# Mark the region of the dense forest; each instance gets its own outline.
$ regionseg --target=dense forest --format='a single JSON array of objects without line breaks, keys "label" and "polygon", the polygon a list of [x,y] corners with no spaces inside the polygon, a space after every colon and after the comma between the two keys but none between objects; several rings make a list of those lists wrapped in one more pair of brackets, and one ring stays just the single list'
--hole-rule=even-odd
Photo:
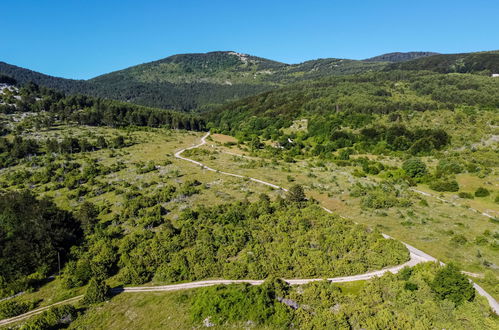
[{"label": "dense forest", "polygon": [[[18,90],[6,88],[0,96],[0,113],[10,114],[16,112],[26,113],[33,112],[37,113],[46,112],[62,121],[75,121],[80,124],[87,125],[102,125],[116,127],[135,126],[166,127],[176,129],[201,130],[204,128],[204,121],[197,116],[183,113],[140,106],[134,104],[91,97],[83,95],[67,95],[45,87],[41,87],[33,83],[29,83]],[[52,120],[47,123],[49,127]]]},{"label": "dense forest", "polygon": [[74,218],[71,213],[59,209],[52,201],[45,199],[37,200],[35,196],[27,191],[0,194],[0,267],[2,271],[0,275],[0,290],[3,294],[22,289],[26,285],[32,285],[57,270],[58,258],[63,264],[67,259],[71,247],[82,241],[83,235],[80,222]]},{"label": "dense forest", "polygon": [[[157,232],[138,232],[119,241],[109,237],[103,240],[102,234],[110,230],[115,233],[118,228],[110,228],[97,235],[89,236],[89,241],[74,255],[76,263],[69,265],[64,276],[67,283],[86,284],[92,274],[107,277],[116,274],[123,283],[141,284],[153,280],[167,283],[208,278],[263,279],[269,276],[298,277],[313,277],[354,274],[402,262],[408,258],[408,253],[399,242],[383,239],[379,233],[366,233],[365,228],[326,214],[318,207],[301,202],[284,201],[272,202],[264,197],[261,202],[250,204],[241,202],[209,208],[204,207],[186,211],[175,224],[164,223]],[[117,222],[125,224],[135,217],[139,199],[132,200]],[[161,214],[154,210],[150,214],[157,217]],[[163,222],[159,217],[156,223]]]},{"label": "dense forest", "polygon": [[482,73],[488,75],[499,72],[499,51],[491,51],[489,52],[468,53],[458,54],[440,54],[428,57],[419,58],[412,61],[392,64],[385,69],[387,70],[399,69],[406,70],[429,70],[441,73]]}]

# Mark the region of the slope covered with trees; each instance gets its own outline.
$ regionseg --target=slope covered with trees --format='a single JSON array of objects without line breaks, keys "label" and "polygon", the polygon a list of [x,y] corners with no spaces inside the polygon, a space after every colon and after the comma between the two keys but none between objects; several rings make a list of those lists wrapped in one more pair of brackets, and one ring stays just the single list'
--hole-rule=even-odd
[{"label": "slope covered with trees", "polygon": [[225,51],[198,54],[181,54],[102,75],[86,81],[66,79],[54,77],[0,62],[0,73],[15,78],[21,85],[31,82],[71,94],[82,94],[130,102],[146,106],[186,111],[201,110],[229,101],[257,94],[296,81],[314,79],[330,75],[342,75],[381,70],[386,64],[342,59],[320,59],[291,65],[249,55]]},{"label": "slope covered with trees", "polygon": [[431,52],[394,52],[390,53],[384,54],[370,58],[364,60],[366,61],[371,62],[403,62],[413,60],[419,58],[436,55],[439,53]]},{"label": "slope covered with trees", "polygon": [[[402,111],[435,111],[468,107],[480,108],[485,110],[497,108],[499,104],[499,97],[496,91],[499,87],[499,80],[478,75],[440,74],[425,72],[393,71],[341,77],[332,77],[314,81],[304,82],[228,104],[211,113],[210,126],[221,132],[233,135],[242,141],[250,141],[256,137],[277,141],[281,147],[314,155],[329,153],[342,148],[349,147],[358,142],[364,145],[366,151],[381,141],[392,150],[407,151],[413,154],[418,154],[441,149],[450,143],[449,132],[421,127],[414,128],[406,127],[400,122]],[[297,119],[305,119],[308,123],[306,131],[296,132],[287,136],[280,130],[288,127]],[[386,118],[385,125],[379,125],[379,118]]]},{"label": "slope covered with trees", "polygon": [[499,51],[491,51],[489,52],[466,53],[458,54],[440,54],[432,56],[419,58],[412,61],[392,64],[385,69],[387,70],[399,69],[406,70],[428,70],[443,73],[484,73],[489,75],[493,73],[499,73]]}]

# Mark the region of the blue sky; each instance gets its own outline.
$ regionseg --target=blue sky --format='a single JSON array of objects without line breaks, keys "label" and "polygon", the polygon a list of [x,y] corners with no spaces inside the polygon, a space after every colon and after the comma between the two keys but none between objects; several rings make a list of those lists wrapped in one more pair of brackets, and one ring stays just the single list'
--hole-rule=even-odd
[{"label": "blue sky", "polygon": [[107,0],[19,0],[2,2],[0,15],[2,30],[0,41],[0,60],[48,74],[70,78],[82,79],[180,53],[232,50],[290,63],[298,63],[306,60],[329,57],[361,59],[393,51],[433,51],[449,53],[499,49],[499,1],[421,0],[417,1],[391,0],[363,1],[292,1],[182,0],[151,1]]}]

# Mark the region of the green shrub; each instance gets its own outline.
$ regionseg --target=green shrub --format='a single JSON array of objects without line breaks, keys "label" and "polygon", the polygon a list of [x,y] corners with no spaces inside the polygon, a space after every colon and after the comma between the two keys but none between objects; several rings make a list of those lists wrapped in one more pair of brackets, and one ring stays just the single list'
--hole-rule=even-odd
[{"label": "green shrub", "polygon": [[458,268],[451,264],[439,270],[431,284],[431,287],[435,294],[442,300],[447,299],[453,302],[456,306],[461,304],[466,301],[472,301],[475,296],[475,290],[467,277],[460,272]]},{"label": "green shrub", "polygon": [[43,313],[36,316],[29,320],[21,326],[20,330],[48,330],[66,328],[68,324],[72,322],[77,316],[77,311],[75,307],[71,305],[65,305],[53,307]]},{"label": "green shrub", "polygon": [[280,303],[278,300],[279,291],[284,291],[280,296],[282,297],[288,289],[288,285],[284,284],[280,281],[276,284],[268,281],[259,286],[252,286],[248,284],[236,284],[225,286],[210,287],[199,291],[196,295],[192,303],[190,311],[192,319],[196,322],[207,322],[219,326],[229,322],[250,321],[256,324],[261,325],[267,324],[279,328],[287,328],[291,323],[292,318],[291,310],[285,305]]},{"label": "green shrub", "polygon": [[106,300],[110,297],[110,289],[108,285],[102,280],[96,279],[97,278],[92,278],[89,283],[87,290],[83,299],[83,304],[91,304],[98,303],[102,302]]},{"label": "green shrub", "polygon": [[23,302],[19,302],[11,299],[0,303],[0,317],[1,319],[13,317],[27,312],[31,309],[34,308],[34,303]]},{"label": "green shrub", "polygon": [[437,175],[440,176],[444,176],[450,174],[458,174],[462,172],[463,171],[462,166],[458,163],[454,161],[443,159],[444,160],[440,160],[436,170],[437,170]]},{"label": "green shrub", "polygon": [[447,181],[445,180],[438,180],[431,183],[430,183],[429,187],[433,190],[441,192],[457,192],[459,189],[459,184],[454,180]]},{"label": "green shrub", "polygon": [[460,234],[452,237],[451,242],[452,243],[458,245],[463,245],[467,243],[467,240],[465,236]]},{"label": "green shrub", "polygon": [[474,198],[473,194],[472,194],[468,192],[459,192],[458,196],[461,198],[466,199],[472,199]]},{"label": "green shrub", "polygon": [[490,195],[490,193],[488,189],[481,187],[479,187],[474,193],[476,197],[486,197]]},{"label": "green shrub", "polygon": [[376,191],[374,192],[370,192],[362,201],[364,206],[370,208],[377,209],[390,208],[395,206],[399,203],[398,202],[397,198],[388,194],[383,193],[383,192]]},{"label": "green shrub", "polygon": [[292,202],[301,202],[306,200],[306,198],[303,187],[300,185],[293,185],[288,191],[286,196],[287,200],[288,200]]},{"label": "green shrub", "polygon": [[428,173],[427,168],[424,162],[422,161],[418,158],[411,158],[403,163],[402,167],[405,172],[409,177],[414,178],[418,178],[422,177]]}]

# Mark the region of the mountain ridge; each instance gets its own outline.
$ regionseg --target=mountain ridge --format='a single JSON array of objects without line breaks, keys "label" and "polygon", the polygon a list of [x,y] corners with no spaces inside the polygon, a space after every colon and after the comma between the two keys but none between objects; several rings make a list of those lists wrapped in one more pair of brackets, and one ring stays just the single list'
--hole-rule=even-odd
[{"label": "mountain ridge", "polygon": [[412,52],[394,52],[383,54],[369,58],[368,58],[363,61],[372,62],[403,62],[413,60],[418,58],[431,56],[436,55],[443,55],[438,53],[434,52],[410,51]]},{"label": "mountain ridge", "polygon": [[334,58],[326,58],[311,60],[296,64],[289,64],[260,57],[233,51],[213,51],[215,52],[178,54],[111,72],[86,80],[76,80],[56,77],[0,62],[0,73],[12,77],[20,83],[26,83],[30,81],[71,94],[83,94],[135,103],[140,105],[184,111],[205,111],[224,103],[268,91],[302,81],[314,80],[330,76],[341,76],[371,72],[398,70],[425,70],[443,73],[478,73],[489,70],[492,74],[499,72],[499,52],[488,52],[453,54],[437,54],[430,52],[387,53],[366,60],[357,60]]}]

